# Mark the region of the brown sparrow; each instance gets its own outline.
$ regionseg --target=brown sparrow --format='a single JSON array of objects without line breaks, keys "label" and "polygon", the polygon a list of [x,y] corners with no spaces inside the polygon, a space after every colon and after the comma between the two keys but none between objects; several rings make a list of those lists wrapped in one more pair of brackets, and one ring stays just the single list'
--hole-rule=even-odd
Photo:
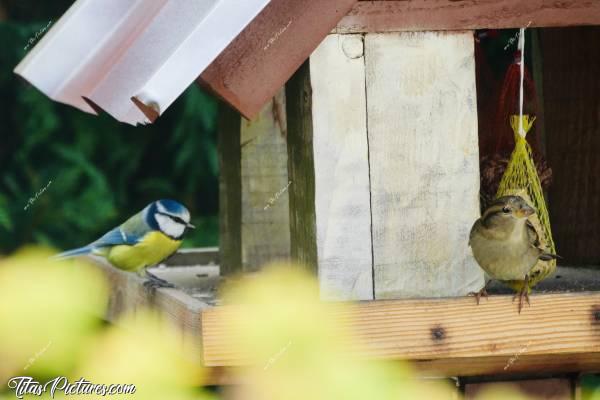
[{"label": "brown sparrow", "polygon": [[474,293],[478,303],[481,296],[487,296],[486,288],[491,279],[499,280],[505,284],[516,289],[519,296],[519,314],[522,308],[524,298],[529,304],[530,278],[530,272],[539,260],[548,261],[559,257],[541,249],[539,237],[534,227],[527,218],[536,212],[521,196],[505,196],[497,199],[490,204],[481,217],[474,224],[471,230],[469,242],[476,260],[490,278],[486,284],[478,293]]}]

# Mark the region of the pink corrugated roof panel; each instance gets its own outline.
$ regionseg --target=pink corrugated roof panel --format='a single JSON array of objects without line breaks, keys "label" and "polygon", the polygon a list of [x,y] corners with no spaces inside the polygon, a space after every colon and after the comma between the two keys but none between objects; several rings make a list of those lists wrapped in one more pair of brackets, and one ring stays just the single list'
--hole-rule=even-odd
[{"label": "pink corrugated roof panel", "polygon": [[202,73],[201,81],[246,116],[251,118],[269,100],[318,45],[324,37],[352,7],[355,0],[78,0],[27,55],[16,68],[16,72],[52,99],[68,104],[90,113],[105,111],[120,121],[132,124],[145,124],[153,121]]}]

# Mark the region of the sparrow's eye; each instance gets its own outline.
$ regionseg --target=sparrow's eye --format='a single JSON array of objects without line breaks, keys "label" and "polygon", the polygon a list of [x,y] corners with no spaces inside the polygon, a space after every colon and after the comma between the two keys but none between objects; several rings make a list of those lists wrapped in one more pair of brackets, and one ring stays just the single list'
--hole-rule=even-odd
[{"label": "sparrow's eye", "polygon": [[503,210],[503,213],[507,214],[511,212],[511,210],[508,206],[504,206],[506,207],[503,207],[502,212]]}]

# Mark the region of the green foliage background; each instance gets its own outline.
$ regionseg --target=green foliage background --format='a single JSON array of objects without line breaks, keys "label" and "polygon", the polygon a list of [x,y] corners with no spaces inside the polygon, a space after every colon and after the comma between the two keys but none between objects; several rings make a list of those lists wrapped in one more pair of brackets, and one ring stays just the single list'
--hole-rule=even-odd
[{"label": "green foliage background", "polygon": [[199,228],[189,234],[184,243],[188,247],[218,245],[218,168],[216,128],[217,102],[194,84],[152,125],[135,127],[120,123],[107,115],[95,116],[52,101],[15,75],[12,70],[26,54],[24,48],[31,37],[51,20],[55,23],[73,1],[1,1],[0,5],[4,18],[0,26],[0,253],[7,253],[25,244],[40,243],[63,249],[77,247],[93,240],[109,229],[119,224],[154,200],[162,198],[173,198],[185,204],[192,212],[192,222]]}]

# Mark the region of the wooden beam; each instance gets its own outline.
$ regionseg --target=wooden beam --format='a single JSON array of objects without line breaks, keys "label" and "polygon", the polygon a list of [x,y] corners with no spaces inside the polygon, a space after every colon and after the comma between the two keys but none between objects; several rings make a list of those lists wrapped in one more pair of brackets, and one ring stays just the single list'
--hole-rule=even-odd
[{"label": "wooden beam", "polygon": [[[145,279],[134,273],[123,271],[115,268],[103,259],[98,257],[85,257],[86,261],[90,262],[106,275],[110,290],[106,319],[112,323],[118,323],[120,316],[127,314],[133,314],[143,309],[150,310],[156,310],[168,321],[181,330],[182,348],[187,349],[186,355],[191,363],[202,366],[201,352],[202,328],[200,319],[201,311],[209,306],[209,304],[191,296],[182,290],[173,288],[160,288],[153,292],[146,289],[143,285]],[[177,284],[171,277],[173,273],[181,268],[166,268],[153,271],[156,275]],[[198,270],[193,267],[189,267],[190,271],[196,271],[192,276],[198,275]],[[185,281],[189,283],[194,281],[187,275]]]},{"label": "wooden beam", "polygon": [[[338,20],[349,11],[357,0],[271,0],[264,8],[208,67],[202,73],[198,80],[242,113],[246,118],[253,118],[261,109],[277,92],[308,57],[330,30],[334,28]],[[223,25],[228,25],[230,21],[224,21]]]},{"label": "wooden beam", "polygon": [[285,111],[285,92],[283,88],[273,99],[266,104],[254,120],[242,120],[241,135],[241,230],[242,264],[244,271],[256,271],[266,264],[278,260],[290,260],[290,234],[288,189],[291,184],[288,178],[287,147],[287,127]]},{"label": "wooden beam", "polygon": [[[579,293],[574,294],[548,294],[531,296],[532,306],[524,308],[521,315],[516,313],[516,304],[511,302],[512,296],[494,295],[477,307],[472,298],[379,301],[349,304],[347,309],[331,316],[361,334],[370,347],[360,353],[365,357],[411,360],[423,376],[473,376],[489,374],[528,374],[600,371],[600,312],[600,293]],[[107,319],[116,324],[120,315],[152,307],[181,329],[184,348],[195,350],[186,354],[192,362],[209,366],[205,384],[235,384],[235,373],[231,373],[229,365],[240,365],[242,355],[229,354],[224,357],[230,338],[224,335],[227,317],[231,307],[214,307],[219,279],[216,266],[198,266],[159,268],[151,270],[154,274],[176,285],[177,289],[158,288],[154,293],[143,288],[144,279],[135,274],[121,271],[97,257],[85,257],[105,274],[110,285]],[[593,270],[576,269],[559,267],[557,274],[563,287],[544,280],[539,286],[543,289],[550,288],[564,290],[582,289],[595,290],[600,286]],[[442,339],[432,341],[431,326],[445,328],[433,332]]]},{"label": "wooden beam", "polygon": [[365,80],[365,68],[363,35],[329,35],[310,57],[311,83],[314,91],[312,113],[314,132],[313,148],[315,171],[315,192],[318,264],[321,295],[323,299],[349,300],[366,300],[373,299],[370,193]]},{"label": "wooden beam", "polygon": [[317,274],[317,261],[315,211],[315,178],[313,152],[312,93],[309,64],[305,62],[286,84],[286,107],[288,130],[288,173],[291,184],[289,188],[290,226],[291,258]]},{"label": "wooden beam", "polygon": [[528,25],[532,27],[553,27],[583,25],[600,25],[600,2],[585,0],[558,1],[546,0],[433,0],[380,0],[378,1],[359,1],[354,7],[338,24],[334,32],[343,33],[410,31],[458,30],[492,28],[498,29],[524,27]]},{"label": "wooden beam", "polygon": [[240,142],[241,118],[237,112],[224,103],[219,103],[219,112],[218,145],[220,175],[219,180],[219,243],[221,275],[230,275],[242,270],[241,251],[241,146]]},{"label": "wooden beam", "polygon": [[471,226],[479,216],[479,171],[474,46],[472,31],[458,32],[428,32],[370,33],[365,35],[365,52],[368,138],[369,146],[374,289],[376,299],[413,297],[441,297],[463,295],[483,287],[483,272],[474,259],[468,241]]},{"label": "wooden beam", "polygon": [[[462,376],[543,372],[600,371],[600,294],[591,292],[578,293],[544,294],[531,296],[531,307],[526,306],[518,315],[516,303],[512,303],[512,296],[493,296],[476,306],[474,298],[415,299],[407,300],[374,301],[350,304],[346,308],[332,307],[331,316],[357,335],[364,345],[356,350],[357,355],[371,359],[410,360],[426,375]],[[208,367],[241,366],[246,355],[231,352],[232,334],[227,325],[233,305],[203,310],[202,316],[204,361]]]}]

